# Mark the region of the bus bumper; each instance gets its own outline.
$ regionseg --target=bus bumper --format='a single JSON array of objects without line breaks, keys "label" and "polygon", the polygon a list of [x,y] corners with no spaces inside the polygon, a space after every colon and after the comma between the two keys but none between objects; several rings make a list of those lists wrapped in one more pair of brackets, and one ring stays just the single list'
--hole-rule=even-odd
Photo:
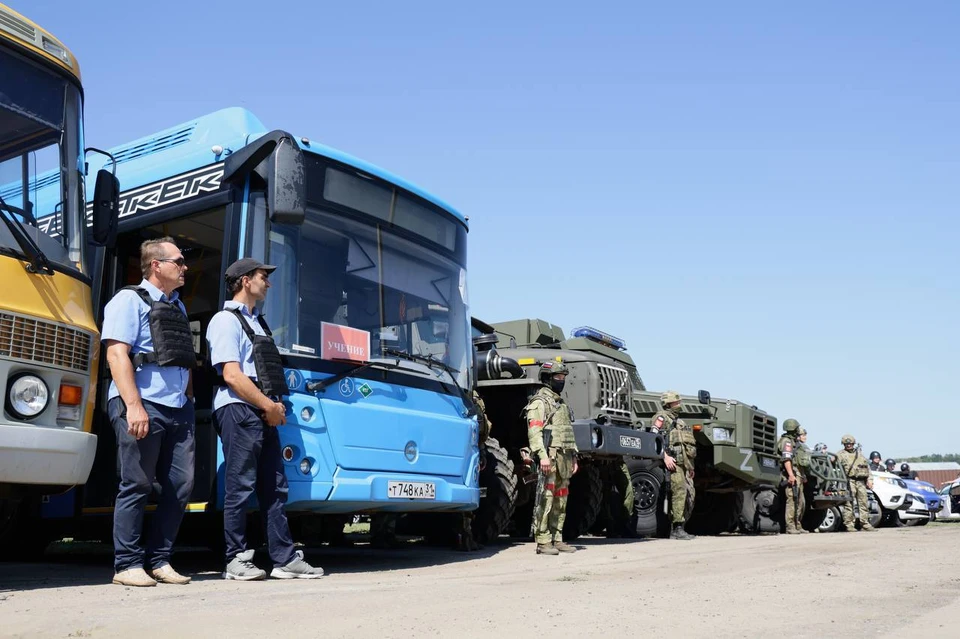
[{"label": "bus bumper", "polygon": [[[333,482],[322,482],[290,481],[286,507],[287,511],[303,511],[333,513],[379,512],[438,512],[467,511],[476,509],[479,503],[479,488],[464,485],[461,478],[361,471],[348,471],[340,469],[336,474]],[[388,484],[392,481],[434,484],[435,490],[435,499],[388,498]]]},{"label": "bus bumper", "polygon": [[96,435],[80,431],[20,424],[0,423],[0,483],[37,485],[70,486],[85,483],[92,467],[97,447]]}]

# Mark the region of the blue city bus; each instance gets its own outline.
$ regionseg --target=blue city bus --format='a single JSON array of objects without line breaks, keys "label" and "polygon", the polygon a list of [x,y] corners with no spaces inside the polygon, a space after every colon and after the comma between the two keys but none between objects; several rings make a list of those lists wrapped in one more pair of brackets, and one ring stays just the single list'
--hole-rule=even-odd
[{"label": "blue city bus", "polygon": [[[151,237],[174,236],[187,261],[186,283],[179,291],[189,313],[199,365],[193,376],[197,413],[196,481],[188,512],[215,512],[222,507],[222,451],[210,417],[215,373],[209,364],[204,331],[225,300],[224,269],[239,257],[250,256],[278,266],[263,310],[282,354],[292,394],[287,399],[287,425],[278,427],[289,488],[288,513],[444,512],[473,510],[479,502],[478,424],[465,389],[472,387],[473,360],[466,274],[467,218],[435,196],[380,168],[336,150],[280,130],[268,131],[251,112],[231,107],[109,150],[106,168],[114,168],[123,186],[114,250],[91,249],[96,272],[94,297],[100,310],[119,288],[140,282],[139,243]],[[67,524],[111,513],[117,485],[115,441],[104,411],[109,373],[102,369],[95,428],[99,436],[96,460],[87,486],[50,500],[43,508],[45,518]],[[365,356],[325,349],[340,326],[369,341]],[[64,526],[56,531],[76,534],[83,526]]]}]

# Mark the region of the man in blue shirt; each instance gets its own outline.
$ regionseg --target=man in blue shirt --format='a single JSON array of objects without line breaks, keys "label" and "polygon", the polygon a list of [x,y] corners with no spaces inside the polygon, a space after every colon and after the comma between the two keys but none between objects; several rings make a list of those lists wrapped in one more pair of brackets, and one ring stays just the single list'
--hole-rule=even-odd
[{"label": "man in blue shirt", "polygon": [[[157,582],[186,585],[191,579],[176,572],[169,564],[172,549],[194,481],[195,421],[190,370],[195,364],[189,333],[186,311],[176,290],[183,285],[186,267],[182,253],[170,236],[144,241],[140,248],[142,276],[139,290],[121,289],[105,307],[102,336],[112,380],[108,395],[108,414],[117,438],[120,467],[120,483],[114,513],[115,576],[112,583],[129,586],[155,586]],[[142,534],[145,508],[155,480],[161,486],[161,496],[144,544]],[[171,363],[169,353],[178,353]],[[144,291],[151,305],[141,296]]]},{"label": "man in blue shirt", "polygon": [[265,516],[269,555],[274,566],[270,577],[285,579],[323,577],[323,568],[311,566],[303,559],[303,552],[295,550],[284,508],[287,499],[288,485],[283,466],[279,436],[276,427],[285,424],[285,407],[281,400],[288,392],[278,351],[256,306],[263,301],[270,286],[269,275],[277,268],[251,258],[243,258],[232,264],[225,272],[227,291],[232,298],[211,320],[206,335],[212,364],[216,366],[223,380],[214,397],[214,421],[222,440],[224,456],[224,528],[226,547],[226,579],[248,581],[265,579],[267,573],[252,562],[254,551],[246,546],[246,502],[256,493],[261,514]]}]

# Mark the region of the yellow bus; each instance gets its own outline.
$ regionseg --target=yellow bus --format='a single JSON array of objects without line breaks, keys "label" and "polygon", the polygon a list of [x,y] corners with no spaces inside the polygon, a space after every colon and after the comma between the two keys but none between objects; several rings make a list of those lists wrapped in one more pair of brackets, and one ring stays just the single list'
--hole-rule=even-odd
[{"label": "yellow bus", "polygon": [[88,243],[95,239],[105,244],[116,223],[116,180],[107,172],[98,176],[96,197],[91,210],[93,229],[87,227],[84,186],[86,169],[82,124],[83,96],[77,60],[58,39],[8,7],[0,3],[0,219],[0,386],[3,396],[0,418],[0,534],[9,529],[19,503],[39,503],[39,496],[55,493],[86,481],[96,453],[96,436],[91,432],[99,351],[99,336],[92,304]]}]

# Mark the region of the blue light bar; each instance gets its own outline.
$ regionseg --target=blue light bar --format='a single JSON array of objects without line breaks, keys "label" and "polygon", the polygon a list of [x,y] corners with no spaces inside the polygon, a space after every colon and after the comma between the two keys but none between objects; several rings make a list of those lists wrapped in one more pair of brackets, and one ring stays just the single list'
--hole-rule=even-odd
[{"label": "blue light bar", "polygon": [[605,345],[618,350],[626,350],[626,344],[622,339],[615,337],[591,327],[584,326],[576,328],[571,331],[571,337],[582,337]]}]

